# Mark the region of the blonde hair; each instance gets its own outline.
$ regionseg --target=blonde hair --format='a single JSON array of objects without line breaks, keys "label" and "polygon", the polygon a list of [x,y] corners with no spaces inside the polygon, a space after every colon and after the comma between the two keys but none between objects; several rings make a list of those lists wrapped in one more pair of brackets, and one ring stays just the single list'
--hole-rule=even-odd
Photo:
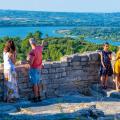
[{"label": "blonde hair", "polygon": [[120,59],[120,47],[119,50],[117,53],[116,58],[117,60]]}]

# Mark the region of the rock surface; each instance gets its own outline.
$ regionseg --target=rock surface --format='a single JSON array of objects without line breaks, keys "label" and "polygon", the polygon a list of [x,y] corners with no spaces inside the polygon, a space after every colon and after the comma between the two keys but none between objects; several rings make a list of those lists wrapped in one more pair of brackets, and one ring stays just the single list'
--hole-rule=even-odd
[{"label": "rock surface", "polygon": [[109,95],[111,96],[109,97],[116,98],[120,99],[120,92],[113,92]]},{"label": "rock surface", "polygon": [[0,113],[7,113],[5,114],[9,113],[16,112],[19,110],[14,106],[12,105],[7,105],[1,104],[0,107]]},{"label": "rock surface", "polygon": [[[77,95],[70,96],[68,95],[61,97],[57,98],[53,98],[46,100],[41,101],[43,102],[36,103],[32,103],[29,101],[24,101],[26,102],[20,101],[19,102],[12,104],[0,103],[0,106],[2,106],[0,110],[0,120],[120,120],[120,99],[113,98],[107,97],[101,98],[103,99],[98,99],[94,97],[83,96]],[[18,110],[17,112],[14,110]],[[11,108],[11,112],[10,110]],[[2,113],[1,111],[2,109]]]}]

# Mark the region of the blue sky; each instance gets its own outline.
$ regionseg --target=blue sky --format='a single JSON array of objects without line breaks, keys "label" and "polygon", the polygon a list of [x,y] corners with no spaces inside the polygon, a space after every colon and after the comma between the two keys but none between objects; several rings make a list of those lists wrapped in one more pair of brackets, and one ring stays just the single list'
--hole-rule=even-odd
[{"label": "blue sky", "polygon": [[56,11],[60,12],[58,11],[69,12],[120,12],[120,0],[0,0],[0,9],[11,9],[22,10],[26,10],[43,11]]}]

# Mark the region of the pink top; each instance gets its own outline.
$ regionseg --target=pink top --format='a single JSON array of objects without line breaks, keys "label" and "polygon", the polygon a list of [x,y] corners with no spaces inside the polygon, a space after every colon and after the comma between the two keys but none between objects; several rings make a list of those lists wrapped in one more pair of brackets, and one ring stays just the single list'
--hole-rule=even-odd
[{"label": "pink top", "polygon": [[29,53],[31,60],[33,57],[33,63],[31,64],[31,68],[41,68],[42,66],[42,51],[43,47],[41,46],[36,46],[35,49],[31,49],[33,50]]}]

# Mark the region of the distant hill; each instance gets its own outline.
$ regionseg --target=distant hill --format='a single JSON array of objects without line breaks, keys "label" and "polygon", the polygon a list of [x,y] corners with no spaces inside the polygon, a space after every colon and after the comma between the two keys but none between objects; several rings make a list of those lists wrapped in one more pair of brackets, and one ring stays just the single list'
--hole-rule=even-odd
[{"label": "distant hill", "polygon": [[113,27],[120,27],[120,13],[74,13],[56,12],[50,12],[32,11],[28,11],[4,10],[0,10],[0,27],[7,26],[90,26]]}]

